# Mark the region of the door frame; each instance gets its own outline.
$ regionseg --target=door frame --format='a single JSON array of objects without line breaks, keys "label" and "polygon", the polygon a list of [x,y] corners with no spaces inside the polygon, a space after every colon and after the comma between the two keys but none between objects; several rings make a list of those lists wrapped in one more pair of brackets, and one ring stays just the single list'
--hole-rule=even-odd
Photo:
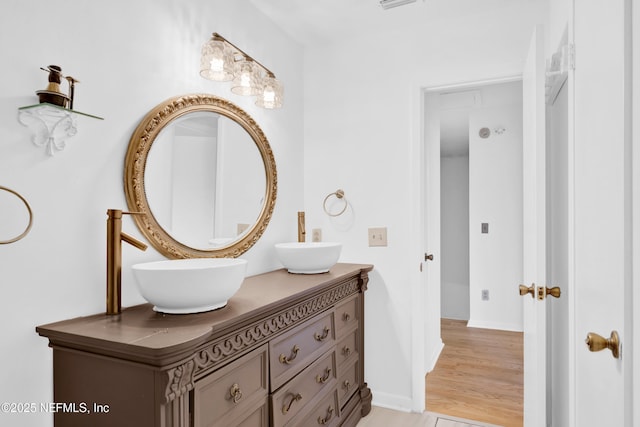
[{"label": "door frame", "polygon": [[[427,230],[427,218],[426,205],[430,202],[426,180],[427,174],[425,157],[427,149],[426,145],[434,142],[426,139],[425,125],[426,115],[425,103],[427,94],[518,81],[522,81],[522,73],[514,73],[491,77],[448,82],[435,85],[415,85],[412,89],[412,104],[413,122],[410,149],[411,162],[410,167],[411,184],[410,193],[412,197],[411,221],[412,229],[417,231],[411,245],[411,253],[415,255],[416,268],[411,276],[412,309],[411,307],[412,341],[411,359],[412,403],[411,411],[424,412],[426,404],[426,373],[431,370],[443,346],[440,333],[435,342],[430,345],[426,342],[428,338],[424,325],[429,306],[425,307],[425,303],[434,292],[429,291],[431,285],[427,279],[427,270],[429,266],[424,259],[424,254],[431,253],[439,260],[440,248],[430,248],[425,238]],[[431,360],[426,360],[426,350],[430,347],[437,348]],[[436,303],[440,314],[440,301],[438,296]],[[439,210],[440,204],[439,197],[436,201]]]},{"label": "door frame", "polygon": [[[633,232],[632,241],[632,251],[634,261],[632,267],[632,289],[640,290],[640,184],[633,185],[633,183],[640,183],[640,120],[637,116],[640,112],[640,54],[632,54],[632,93],[631,106],[633,120],[631,125],[632,145],[638,149],[632,150],[632,204],[633,219],[632,228]],[[632,354],[636,361],[640,355],[640,310],[640,291],[633,292],[632,302],[633,306],[631,313],[639,313],[632,316],[632,333],[633,339]],[[632,0],[631,5],[632,13],[631,22],[632,38],[631,45],[636,53],[640,47],[640,0]],[[637,400],[640,396],[640,366],[636,365],[633,369],[633,376],[632,393]],[[640,419],[640,409],[631,404],[632,412],[632,420],[637,423]]]}]

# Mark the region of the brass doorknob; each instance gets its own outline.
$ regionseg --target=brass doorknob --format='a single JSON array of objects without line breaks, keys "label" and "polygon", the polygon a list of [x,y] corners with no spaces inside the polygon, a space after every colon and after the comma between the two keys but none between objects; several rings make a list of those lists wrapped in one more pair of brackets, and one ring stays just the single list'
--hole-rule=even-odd
[{"label": "brass doorknob", "polygon": [[529,287],[526,286],[521,284],[520,286],[519,284],[519,292],[521,296],[528,295],[526,294],[531,294],[531,298],[535,298],[535,285],[533,284]]},{"label": "brass doorknob", "polygon": [[585,341],[591,352],[597,352],[602,350],[606,348],[611,350],[614,358],[619,358],[620,354],[620,345],[619,336],[617,331],[612,331],[610,338],[607,339],[597,334],[592,332],[588,333],[587,337]]},{"label": "brass doorknob", "polygon": [[550,295],[556,298],[559,298],[561,294],[561,292],[560,288],[556,286],[557,287],[550,288],[546,288],[546,295]]},{"label": "brass doorknob", "polygon": [[434,259],[434,255],[432,254],[426,254],[425,252],[425,261],[430,260],[428,261],[433,261]]}]

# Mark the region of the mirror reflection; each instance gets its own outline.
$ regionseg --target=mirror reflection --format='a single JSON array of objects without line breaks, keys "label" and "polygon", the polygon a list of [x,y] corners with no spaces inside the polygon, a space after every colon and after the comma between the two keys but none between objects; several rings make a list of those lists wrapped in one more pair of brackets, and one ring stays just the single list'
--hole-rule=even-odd
[{"label": "mirror reflection", "polygon": [[228,246],[242,237],[257,220],[263,206],[266,187],[265,170],[259,150],[250,135],[236,122],[215,112],[201,111],[178,117],[160,132],[149,151],[144,177],[146,193],[150,209],[161,227],[175,239],[190,247],[204,250]]}]

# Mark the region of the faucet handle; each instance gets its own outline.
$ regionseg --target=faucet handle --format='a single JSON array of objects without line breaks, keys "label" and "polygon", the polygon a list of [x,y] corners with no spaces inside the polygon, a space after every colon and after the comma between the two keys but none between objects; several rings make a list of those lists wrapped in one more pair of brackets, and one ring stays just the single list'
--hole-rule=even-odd
[{"label": "faucet handle", "polygon": [[146,213],[144,212],[128,212],[117,209],[107,209],[107,214],[109,218],[114,218],[118,219],[122,218],[122,215],[143,215]]}]

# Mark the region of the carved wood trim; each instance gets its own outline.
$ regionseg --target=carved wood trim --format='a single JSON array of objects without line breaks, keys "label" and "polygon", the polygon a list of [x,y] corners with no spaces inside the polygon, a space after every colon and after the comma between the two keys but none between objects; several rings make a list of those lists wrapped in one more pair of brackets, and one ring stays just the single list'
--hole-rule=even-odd
[{"label": "carved wood trim", "polygon": [[201,349],[181,364],[167,371],[168,379],[165,396],[167,402],[172,400],[193,389],[195,380],[217,366],[250,348],[257,346],[267,341],[276,335],[305,320],[329,308],[339,301],[360,292],[362,283],[361,277],[357,277],[331,288],[323,293],[305,300],[294,306],[266,318],[258,320],[235,332],[215,340]]}]

